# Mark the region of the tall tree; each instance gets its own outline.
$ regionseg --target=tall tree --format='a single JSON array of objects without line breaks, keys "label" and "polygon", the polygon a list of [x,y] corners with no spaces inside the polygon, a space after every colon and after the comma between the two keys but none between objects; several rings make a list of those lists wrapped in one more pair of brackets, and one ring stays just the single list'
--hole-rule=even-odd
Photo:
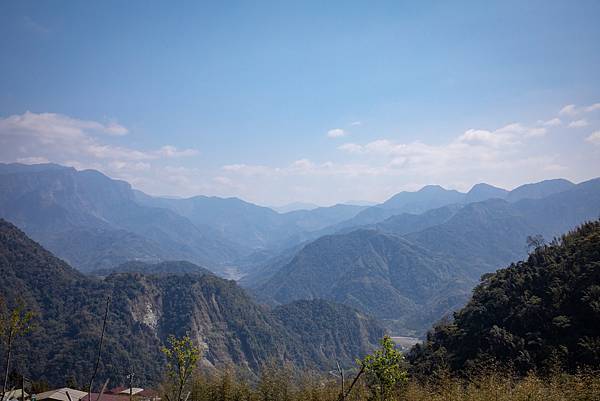
[{"label": "tall tree", "polygon": [[162,348],[162,351],[165,355],[167,359],[167,374],[171,382],[172,395],[175,397],[172,399],[167,395],[168,401],[182,401],[182,395],[188,381],[196,367],[201,356],[201,352],[199,348],[195,346],[189,336],[185,336],[179,339],[172,335],[168,339],[168,346]]},{"label": "tall tree", "polygon": [[370,399],[378,401],[388,401],[393,400],[393,392],[397,385],[407,380],[407,373],[403,366],[404,360],[402,353],[396,349],[395,344],[389,336],[384,336],[380,342],[381,347],[372,354],[366,356],[359,364],[364,370],[367,376],[367,382],[372,394]]}]

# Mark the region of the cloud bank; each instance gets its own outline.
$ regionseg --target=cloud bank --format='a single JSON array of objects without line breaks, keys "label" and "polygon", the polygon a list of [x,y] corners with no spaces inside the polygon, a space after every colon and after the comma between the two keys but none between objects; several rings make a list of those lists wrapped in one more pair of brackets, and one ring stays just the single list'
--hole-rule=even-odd
[{"label": "cloud bank", "polygon": [[[452,136],[442,132],[439,138],[448,138],[437,143],[416,138],[408,141],[384,135],[366,140],[332,144],[326,159],[316,160],[311,155],[279,165],[246,163],[243,159],[236,163],[207,165],[195,148],[179,148],[170,144],[151,149],[143,149],[129,145],[130,130],[116,121],[91,121],[60,114],[27,112],[0,118],[0,160],[4,162],[40,163],[53,162],[81,168],[96,168],[112,177],[128,180],[136,187],[152,194],[188,196],[200,194],[240,197],[263,204],[280,204],[292,201],[307,201],[329,204],[350,199],[380,201],[401,190],[415,190],[426,184],[440,184],[449,188],[468,190],[474,183],[483,182],[510,188],[523,183],[562,176],[577,181],[600,175],[600,103],[581,106],[569,103],[556,113],[533,123],[511,122],[498,127],[473,127]],[[327,131],[327,138],[345,139],[348,133],[339,127]]]}]

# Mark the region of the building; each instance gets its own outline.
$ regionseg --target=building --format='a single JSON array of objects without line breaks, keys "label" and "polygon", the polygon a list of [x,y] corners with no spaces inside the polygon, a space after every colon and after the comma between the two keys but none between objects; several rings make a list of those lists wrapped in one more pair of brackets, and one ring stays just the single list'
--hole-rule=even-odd
[{"label": "building", "polygon": [[7,391],[4,396],[4,397],[1,401],[7,400],[6,401],[18,399],[26,399],[30,396],[27,392],[23,392],[22,389],[13,389],[15,390]]},{"label": "building", "polygon": [[77,390],[69,388],[62,388],[58,389],[52,390],[46,392],[35,395],[31,399],[36,401],[46,400],[63,401],[78,401],[87,396],[87,392]]}]

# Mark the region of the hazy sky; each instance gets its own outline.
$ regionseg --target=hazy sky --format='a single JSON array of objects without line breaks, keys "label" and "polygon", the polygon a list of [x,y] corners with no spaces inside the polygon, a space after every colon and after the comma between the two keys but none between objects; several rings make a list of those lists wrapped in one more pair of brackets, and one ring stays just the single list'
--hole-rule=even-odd
[{"label": "hazy sky", "polygon": [[0,10],[0,161],[55,162],[82,168],[94,168],[152,194],[189,196],[197,194],[236,196],[270,206],[299,200],[326,204],[348,200],[382,200],[396,192],[434,183],[461,190],[483,181],[509,189],[522,183],[560,176],[576,181],[600,176],[600,1],[549,1],[393,2],[218,1],[214,2],[102,1],[1,1]]}]

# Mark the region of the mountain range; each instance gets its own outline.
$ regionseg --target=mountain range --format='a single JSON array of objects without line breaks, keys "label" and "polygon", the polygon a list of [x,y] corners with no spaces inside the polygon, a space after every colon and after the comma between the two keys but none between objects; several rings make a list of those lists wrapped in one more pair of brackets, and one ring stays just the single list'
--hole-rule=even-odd
[{"label": "mountain range", "polygon": [[163,270],[181,274],[192,271],[203,272],[207,269],[221,276],[234,277],[260,301],[276,306],[307,299],[324,299],[345,304],[381,319],[394,334],[421,335],[432,323],[464,304],[480,276],[521,258],[527,253],[527,237],[538,234],[548,239],[561,234],[587,220],[596,218],[600,212],[600,181],[596,179],[577,184],[561,179],[523,185],[510,191],[481,182],[465,193],[430,184],[415,192],[401,192],[375,206],[339,205],[282,213],[235,198],[199,196],[188,198],[154,197],[132,188],[128,183],[110,178],[94,170],[79,170],[51,164],[40,165],[0,164],[0,216],[12,222],[45,247],[81,271],[107,277],[112,273],[156,273]]},{"label": "mountain range", "polygon": [[420,335],[434,322],[466,302],[471,288],[476,284],[480,276],[520,259],[527,254],[527,237],[539,234],[548,239],[558,236],[587,220],[595,219],[600,213],[600,178],[575,185],[563,186],[563,181],[554,182],[566,190],[551,191],[546,189],[541,199],[538,190],[531,191],[533,198],[525,198],[512,202],[498,198],[466,204],[452,204],[417,215],[404,213],[378,223],[323,236],[297,249],[277,264],[267,264],[244,281],[263,299],[275,303],[285,303],[300,299],[327,299],[353,306],[384,320],[392,331],[406,335]]},{"label": "mountain range", "polygon": [[305,231],[316,230],[352,217],[365,207],[344,205],[297,211],[282,214],[235,198],[195,197],[187,199],[155,198],[132,189],[128,183],[111,179],[94,170],[78,170],[53,164],[41,165],[0,164],[0,216],[18,225],[33,238],[82,271],[113,267],[130,260],[154,261],[175,260],[187,260],[222,272],[223,267],[266,247],[277,247],[277,243]]},{"label": "mountain range", "polygon": [[[65,379],[83,386],[91,376],[107,298],[111,299],[98,382],[110,379],[113,385],[123,384],[129,371],[133,366],[139,385],[156,384],[161,379],[165,363],[160,348],[169,334],[180,336],[188,333],[203,350],[204,366],[233,366],[247,374],[256,374],[263,364],[272,360],[292,362],[295,366],[321,370],[333,369],[335,360],[346,366],[353,364],[354,358],[370,351],[384,332],[376,321],[352,308],[323,300],[301,301],[272,309],[257,304],[234,282],[203,271],[192,273],[193,265],[179,262],[170,265],[123,265],[103,280],[83,275],[30,239],[13,224],[0,219],[0,295],[10,308],[20,301],[35,313],[34,330],[15,344],[13,366],[19,372],[54,385],[64,384]],[[168,270],[174,267],[184,270],[172,275]],[[146,269],[145,274],[135,272]]]}]

